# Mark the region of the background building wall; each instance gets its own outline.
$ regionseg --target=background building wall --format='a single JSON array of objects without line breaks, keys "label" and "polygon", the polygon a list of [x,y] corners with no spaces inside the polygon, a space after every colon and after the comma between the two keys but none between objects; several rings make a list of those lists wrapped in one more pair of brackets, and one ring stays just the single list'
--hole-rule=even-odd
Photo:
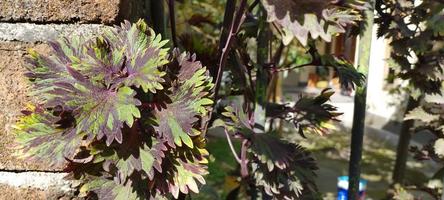
[{"label": "background building wall", "polygon": [[367,98],[368,114],[367,125],[376,128],[386,128],[391,129],[388,127],[391,123],[400,122],[403,120],[404,108],[407,99],[405,95],[390,93],[390,88],[394,87],[386,80],[389,73],[389,68],[390,50],[389,41],[383,38],[377,38],[377,32],[378,26],[373,26],[373,34],[369,69]]}]

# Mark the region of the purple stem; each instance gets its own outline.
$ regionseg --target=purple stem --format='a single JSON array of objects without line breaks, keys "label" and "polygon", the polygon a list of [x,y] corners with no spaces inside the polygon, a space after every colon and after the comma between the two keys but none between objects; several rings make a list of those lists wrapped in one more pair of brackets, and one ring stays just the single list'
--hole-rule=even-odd
[{"label": "purple stem", "polygon": [[247,164],[248,164],[247,154],[247,150],[248,146],[247,147],[248,141],[249,140],[244,139],[242,143],[241,154],[241,176],[245,178],[246,177],[248,177],[248,168]]},{"label": "purple stem", "polygon": [[219,89],[224,66],[228,57],[228,54],[231,47],[231,45],[235,36],[239,30],[242,23],[244,19],[245,9],[247,5],[247,1],[246,0],[242,0],[240,4],[239,8],[233,21],[231,24],[230,32],[229,33],[225,45],[222,50],[221,56],[219,62],[218,70],[215,82],[215,96],[219,95],[218,94]]}]

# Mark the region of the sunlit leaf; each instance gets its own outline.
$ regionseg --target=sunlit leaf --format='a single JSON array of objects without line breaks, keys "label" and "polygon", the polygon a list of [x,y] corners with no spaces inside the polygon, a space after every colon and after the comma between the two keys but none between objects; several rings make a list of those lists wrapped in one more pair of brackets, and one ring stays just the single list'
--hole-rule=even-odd
[{"label": "sunlit leaf", "polygon": [[288,44],[291,38],[296,37],[301,44],[305,46],[309,38],[317,39],[319,37],[328,42],[330,42],[332,37],[340,33],[345,33],[345,26],[354,24],[361,19],[360,12],[363,8],[358,1],[346,1],[346,3],[342,5],[335,4],[333,1],[323,0],[308,0],[304,1],[296,0],[261,0],[268,14],[268,21],[277,23],[283,28],[285,36],[284,42]]},{"label": "sunlit leaf", "polygon": [[78,152],[80,147],[85,145],[92,141],[89,139],[84,139],[85,134],[76,134],[76,131],[71,127],[64,128],[60,127],[56,124],[61,119],[57,117],[53,117],[48,113],[32,113],[32,114],[22,117],[16,126],[16,139],[19,156],[26,158],[32,161],[46,163],[52,166],[59,167],[64,167],[68,159],[73,159]]},{"label": "sunlit leaf", "polygon": [[418,107],[408,113],[405,117],[404,119],[406,120],[410,120],[414,119],[415,120],[419,120],[425,123],[429,123],[435,120],[439,119],[439,115],[434,115],[427,112],[421,107]]},{"label": "sunlit leaf", "polygon": [[436,140],[434,144],[434,152],[441,158],[443,158],[444,156],[444,140],[443,138],[439,138],[441,139]]},{"label": "sunlit leaf", "polygon": [[266,133],[264,134],[256,134],[251,138],[252,144],[251,150],[255,158],[252,167],[257,186],[258,186],[268,195],[274,199],[298,199],[302,193],[303,189],[306,195],[317,191],[316,187],[314,183],[315,174],[314,172],[317,168],[314,160],[309,153],[299,146],[279,139],[272,136],[273,133]]},{"label": "sunlit leaf", "polygon": [[159,71],[159,67],[168,63],[167,54],[168,49],[163,48],[168,41],[162,39],[160,35],[156,35],[154,31],[141,21],[140,21],[132,26],[129,22],[125,22],[122,26],[122,28],[117,30],[117,33],[112,32],[108,33],[111,42],[123,46],[125,50],[127,70],[126,68],[127,77],[124,79],[126,85],[140,87],[146,92],[150,91],[150,92],[154,93],[158,90],[163,89],[162,82],[164,82],[163,76],[165,75],[165,72]]},{"label": "sunlit leaf", "polygon": [[209,98],[209,91],[212,87],[211,79],[206,70],[199,62],[195,61],[195,57],[185,53],[181,54],[176,52],[175,57],[177,64],[170,65],[170,70],[178,72],[177,77],[173,77],[172,85],[168,92],[167,97],[163,106],[157,106],[154,113],[155,117],[154,121],[156,121],[155,130],[165,138],[170,146],[174,147],[175,145],[180,146],[184,144],[193,149],[193,143],[191,137],[200,134],[198,130],[193,128],[199,120],[198,115],[206,115],[208,108],[206,108],[214,102]]},{"label": "sunlit leaf", "polygon": [[293,123],[296,127],[299,133],[303,136],[306,131],[317,133],[323,135],[327,133],[329,129],[328,126],[328,122],[337,120],[337,117],[341,115],[342,113],[337,112],[337,108],[332,105],[327,103],[330,99],[334,92],[328,89],[322,91],[318,96],[314,97],[302,97],[296,102],[294,106],[274,104],[269,104],[267,112],[267,116],[280,118],[285,119]]}]

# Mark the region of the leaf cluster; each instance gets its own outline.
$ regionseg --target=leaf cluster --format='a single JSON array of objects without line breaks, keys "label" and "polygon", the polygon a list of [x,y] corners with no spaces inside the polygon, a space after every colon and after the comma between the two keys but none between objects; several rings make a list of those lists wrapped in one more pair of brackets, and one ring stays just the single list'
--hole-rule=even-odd
[{"label": "leaf cluster", "polygon": [[40,100],[40,104],[30,108],[17,124],[17,146],[22,157],[63,168],[70,173],[70,178],[82,180],[80,188],[81,195],[103,199],[156,199],[170,197],[178,198],[180,193],[186,194],[199,191],[199,184],[205,184],[203,176],[207,173],[206,166],[208,153],[205,148],[205,139],[202,134],[200,121],[210,111],[213,82],[207,70],[193,55],[174,50],[169,54],[166,42],[143,22],[132,24],[126,22],[100,36],[90,39],[79,37],[66,38],[51,43],[52,51],[51,56],[44,56],[34,51],[30,51],[28,76],[34,87],[33,93]]},{"label": "leaf cluster", "polygon": [[[444,2],[440,1],[427,1],[417,2],[409,0],[394,1],[390,0],[386,1],[378,0],[376,3],[376,9],[379,15],[375,22],[379,25],[378,36],[387,38],[391,40],[390,44],[393,49],[391,55],[391,59],[398,65],[393,70],[392,79],[398,78],[408,82],[408,86],[402,89],[407,90],[411,96],[421,102],[419,106],[409,111],[405,116],[405,120],[415,120],[416,124],[415,133],[427,131],[435,136],[430,142],[420,147],[415,146],[410,148],[417,160],[427,160],[431,159],[436,161],[441,164],[443,160],[444,134],[444,108],[443,95],[444,67],[443,62],[444,54],[443,49],[444,39],[443,37],[444,33],[442,28],[444,24],[443,17]],[[426,186],[419,189],[434,196],[437,199],[441,197],[435,188]],[[402,190],[403,195],[408,195],[413,199],[413,196]],[[432,177],[441,179],[443,177]]]},{"label": "leaf cluster", "polygon": [[374,21],[379,25],[378,36],[387,38],[391,40],[390,44],[393,49],[390,57],[397,63],[399,67],[394,69],[394,73],[392,76],[409,81],[408,91],[420,91],[418,93],[428,93],[426,94],[440,93],[441,88],[441,84],[444,80],[443,49],[443,20],[439,20],[443,15],[442,11],[444,4],[437,1],[425,1],[417,5],[412,1],[407,0],[397,1],[384,1],[378,0],[376,4],[376,9],[378,13],[378,18]]},{"label": "leaf cluster", "polygon": [[319,37],[328,42],[330,42],[333,36],[346,32],[345,28],[349,25],[356,25],[357,21],[361,20],[361,11],[365,9],[365,4],[362,2],[353,0],[349,1],[339,1],[313,0],[305,1],[283,0],[262,0],[264,6],[268,14],[268,21],[274,23],[275,23],[281,27],[284,34],[283,39],[284,44],[289,44],[294,37],[304,46],[308,44],[309,38],[316,39]]}]

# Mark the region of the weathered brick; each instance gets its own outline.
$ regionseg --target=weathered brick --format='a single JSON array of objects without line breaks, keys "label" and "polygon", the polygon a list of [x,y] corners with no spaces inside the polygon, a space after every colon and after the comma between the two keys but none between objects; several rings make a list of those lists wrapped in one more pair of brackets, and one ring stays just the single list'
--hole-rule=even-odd
[{"label": "weathered brick", "polygon": [[147,4],[145,0],[0,0],[0,21],[7,22],[38,22],[43,23],[66,22],[95,23],[113,24],[124,19],[134,20],[146,16],[148,8]]},{"label": "weathered brick", "polygon": [[42,53],[48,52],[48,46],[43,44],[33,44],[17,42],[0,42],[0,123],[0,170],[42,170],[46,171],[50,170],[61,170],[59,169],[52,169],[40,163],[28,163],[18,159],[12,155],[15,151],[11,147],[14,140],[14,136],[11,131],[14,123],[27,103],[33,103],[32,98],[26,95],[30,86],[27,79],[22,75],[25,71],[25,66],[23,58],[27,53],[27,49],[31,47]]}]

